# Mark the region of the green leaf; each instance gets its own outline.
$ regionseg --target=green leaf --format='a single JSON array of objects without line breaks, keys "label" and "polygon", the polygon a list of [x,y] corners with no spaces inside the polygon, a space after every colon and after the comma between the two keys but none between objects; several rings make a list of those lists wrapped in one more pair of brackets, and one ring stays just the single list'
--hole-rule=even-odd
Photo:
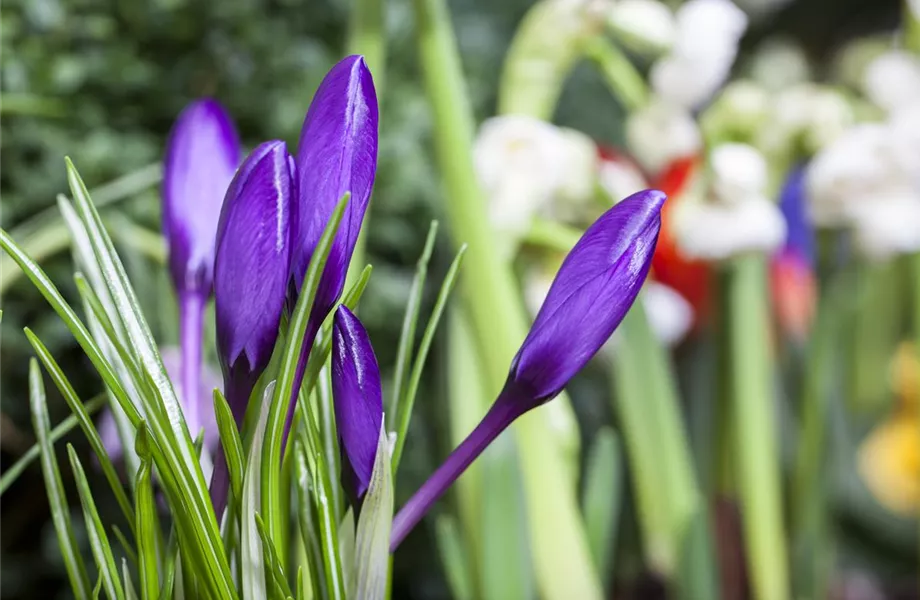
[{"label": "green leaf", "polygon": [[138,559],[132,544],[130,543],[125,535],[117,525],[111,525],[112,532],[125,552],[126,557],[132,564],[137,565]]},{"label": "green leaf", "polygon": [[135,351],[147,382],[155,393],[141,395],[151,432],[163,453],[165,461],[157,461],[158,470],[163,474],[162,480],[175,515],[184,531],[185,548],[189,559],[196,564],[197,580],[207,587],[212,595],[236,599],[236,594],[227,560],[223,551],[218,527],[202,472],[179,403],[159,355],[150,330],[140,311],[137,299],[118,257],[81,180],[69,158],[67,162],[68,179],[78,212],[83,222],[102,274],[129,340],[131,349]]},{"label": "green leaf", "polygon": [[106,533],[97,509],[84,471],[75,450],[69,443],[67,449],[80,498],[91,548],[98,568],[103,580],[103,588],[110,599],[117,600],[124,600],[124,593],[118,571]]},{"label": "green leaf", "polygon": [[447,272],[431,315],[427,324],[414,361],[412,372],[405,395],[398,403],[396,441],[392,461],[392,466],[394,474],[398,469],[419,384],[430,347],[448,299],[456,282],[466,249],[466,245],[462,245]]},{"label": "green leaf", "polygon": [[122,563],[122,574],[125,585],[125,592],[126,600],[140,600],[134,588],[131,580],[130,573],[126,559],[123,558]]},{"label": "green leaf", "polygon": [[415,275],[409,293],[398,346],[392,394],[385,408],[385,414],[390,415],[394,421],[389,427],[395,430],[396,426],[395,421],[403,394],[403,390],[410,363],[415,340],[415,333],[423,296],[428,264],[432,254],[438,228],[438,221],[432,221],[430,225],[422,253],[417,263]]},{"label": "green leaf", "polygon": [[[174,523],[168,540],[163,567],[163,583],[159,593],[158,600],[178,600],[184,597],[181,584],[176,589],[176,576],[179,562],[178,557],[179,546],[178,541],[178,536],[175,524]],[[179,579],[181,583],[181,576]]]},{"label": "green leaf", "polygon": [[257,512],[254,516],[256,524],[261,541],[263,552],[263,559],[267,567],[267,571],[270,575],[274,586],[276,589],[276,593],[280,594],[285,598],[293,596],[282,567],[274,550],[274,545],[268,537],[264,523],[260,515]]},{"label": "green leaf", "polygon": [[[35,460],[41,456],[41,446],[37,443],[31,447],[11,466],[0,476],[0,497]],[[50,431],[49,439],[52,445],[69,433],[80,424],[77,416],[72,414],[62,421]],[[90,415],[94,414],[105,405],[107,401],[105,395],[98,395],[85,403],[84,408],[86,414]]]},{"label": "green leaf", "polygon": [[213,396],[214,408],[222,449],[229,468],[230,492],[230,503],[241,498],[243,478],[243,445],[237,425],[227,402],[220,390],[215,389]]},{"label": "green leaf", "polygon": [[587,462],[585,476],[585,488],[583,500],[583,510],[589,546],[598,572],[603,577],[612,572],[611,561],[616,538],[617,523],[621,507],[622,491],[622,458],[616,435],[610,428],[605,427],[598,432]]},{"label": "green leaf", "polygon": [[50,506],[51,514],[63,560],[75,597],[84,598],[90,594],[90,583],[71,525],[69,509],[57,461],[51,439],[46,399],[40,369],[36,360],[31,358],[29,368],[30,404],[34,429],[41,452],[41,465]]},{"label": "green leaf", "polygon": [[303,543],[307,556],[307,561],[311,568],[310,581],[312,594],[319,598],[326,598],[329,596],[327,578],[319,576],[320,565],[324,565],[324,560],[318,525],[318,520],[311,491],[313,483],[311,472],[308,465],[307,452],[304,446],[305,442],[300,435],[294,442],[293,456],[297,498],[297,517]]},{"label": "green leaf", "polygon": [[273,396],[271,400],[262,458],[261,476],[262,480],[261,512],[265,517],[269,532],[281,560],[285,563],[287,554],[282,542],[288,523],[288,515],[282,509],[281,470],[285,421],[290,402],[297,397],[298,390],[294,390],[294,380],[303,344],[313,342],[304,339],[309,317],[330,250],[350,195],[346,193],[336,206],[312,255],[291,320]]},{"label": "green leaf", "polygon": [[254,516],[262,504],[260,496],[262,488],[260,484],[262,480],[261,471],[263,466],[261,458],[265,441],[265,435],[271,404],[268,400],[272,395],[277,383],[273,382],[266,386],[252,440],[247,458],[241,495],[241,570],[242,598],[249,600],[257,600],[268,598],[265,577],[264,555]]},{"label": "green leaf", "polygon": [[470,577],[472,573],[461,536],[457,529],[456,521],[451,516],[441,515],[436,519],[436,539],[445,573],[453,598],[457,600],[473,600],[474,596]]},{"label": "green leaf", "polygon": [[157,517],[151,478],[152,468],[146,423],[142,423],[138,430],[135,448],[138,455],[141,459],[140,467],[136,475],[135,494],[136,534],[139,561],[138,567],[140,577],[141,595],[142,600],[155,600],[159,593],[159,577],[158,573],[159,551],[159,522]]},{"label": "green leaf", "polygon": [[49,351],[31,330],[25,328],[25,334],[43,364],[74,415],[77,419],[82,430],[99,461],[100,466],[110,486],[123,513],[130,523],[132,534],[136,534],[134,527],[135,516],[132,506],[125,493],[117,473],[94,425],[82,402],[77,396],[72,386]]},{"label": "green leaf", "polygon": [[353,587],[354,593],[352,597],[364,600],[386,600],[389,575],[389,545],[394,503],[391,464],[389,458],[389,446],[384,425],[382,425],[379,434],[374,467],[368,490],[364,498],[356,530],[355,557],[355,582]]}]

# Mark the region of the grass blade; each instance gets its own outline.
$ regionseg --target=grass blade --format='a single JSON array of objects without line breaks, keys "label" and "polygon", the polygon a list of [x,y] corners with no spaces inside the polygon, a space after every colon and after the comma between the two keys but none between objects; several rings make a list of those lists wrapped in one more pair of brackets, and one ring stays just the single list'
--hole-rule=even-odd
[{"label": "grass blade", "polygon": [[615,433],[608,427],[599,431],[588,459],[585,476],[585,487],[583,501],[583,510],[589,547],[598,573],[603,577],[612,572],[611,559],[615,545],[617,524],[620,511],[622,480],[622,455]]},{"label": "grass blade", "polygon": [[264,553],[254,518],[259,508],[263,503],[260,498],[262,477],[263,461],[266,427],[271,410],[271,403],[266,400],[272,397],[276,385],[273,381],[266,388],[247,458],[241,497],[241,529],[240,544],[241,550],[242,598],[256,600],[268,598],[265,577]]},{"label": "grass blade", "polygon": [[123,513],[130,524],[133,534],[137,535],[134,528],[135,516],[132,506],[125,492],[114,466],[92,421],[83,404],[76,394],[69,381],[45,346],[31,330],[25,328],[25,334],[45,368],[48,372],[73,414],[77,419],[84,434],[97,457],[101,468],[110,486]]},{"label": "grass blade", "polygon": [[338,203],[330,218],[311,258],[291,320],[279,370],[277,382],[271,399],[262,457],[261,475],[262,479],[261,512],[266,518],[266,525],[281,560],[285,563],[287,555],[283,543],[288,517],[282,510],[281,470],[285,421],[289,404],[294,394],[294,380],[303,344],[313,342],[304,339],[309,317],[332,244],[349,198],[347,193]]},{"label": "grass blade", "polygon": [[387,596],[390,558],[389,547],[394,502],[392,473],[388,449],[389,445],[384,425],[380,429],[374,467],[368,490],[363,502],[356,530],[355,557],[355,572],[354,597],[364,600],[385,600]]},{"label": "grass blade", "polygon": [[408,371],[415,340],[415,333],[423,296],[428,264],[431,257],[438,228],[438,221],[432,221],[430,225],[422,253],[417,263],[415,275],[409,293],[407,306],[401,329],[394,374],[393,391],[385,410],[385,414],[390,415],[394,421],[389,428],[395,430],[395,421],[398,413],[398,409],[403,393],[404,384]]},{"label": "grass blade", "polygon": [[264,556],[263,558],[270,574],[275,588],[276,593],[285,598],[292,597],[293,594],[287,581],[282,567],[274,550],[274,546],[268,538],[264,522],[257,512],[254,516],[259,536],[260,536]]},{"label": "grass blade", "polygon": [[[241,437],[234,418],[227,402],[220,390],[215,389],[213,396],[215,415],[219,432],[221,445],[228,467],[230,483],[230,496],[228,505],[236,505],[236,501],[241,498],[244,471],[243,460],[243,447]],[[216,461],[221,459],[217,456]]]},{"label": "grass blade", "polygon": [[457,600],[473,600],[474,597],[470,575],[472,573],[461,536],[457,529],[456,521],[450,516],[442,515],[437,518],[436,525],[436,539],[445,573],[446,578],[453,597]]},{"label": "grass blade", "polygon": [[109,598],[113,600],[124,600],[125,596],[117,568],[107,536],[94,502],[84,470],[75,451],[72,446],[68,444],[67,449],[74,474],[83,509],[88,536],[94,557],[103,581],[102,586]]},{"label": "grass blade", "polygon": [[29,371],[30,401],[33,425],[41,452],[41,464],[51,511],[52,518],[62,556],[75,597],[84,598],[90,596],[90,581],[73,533],[67,501],[64,491],[59,468],[50,437],[50,429],[45,392],[38,363],[35,359],[30,359]]},{"label": "grass blade", "polygon": [[126,600],[140,600],[134,588],[130,577],[130,573],[126,559],[122,559],[122,573],[125,589]]},{"label": "grass blade", "polygon": [[[0,476],[0,497],[33,462],[41,456],[41,446],[37,443],[21,455],[19,459]],[[67,417],[51,430],[49,434],[49,440],[52,445],[69,433],[80,424],[77,416],[72,414]],[[84,410],[87,415],[93,415],[105,405],[107,401],[105,395],[98,395],[85,403]]]},{"label": "grass blade", "polygon": [[140,468],[136,475],[135,492],[136,536],[138,551],[138,568],[140,577],[141,595],[142,600],[155,600],[159,593],[158,559],[159,553],[159,521],[157,517],[151,478],[152,468],[146,423],[142,423],[138,430],[136,444],[136,452],[141,459]]},{"label": "grass blade", "polygon": [[459,274],[459,270],[466,252],[466,245],[462,245],[447,272],[431,315],[427,324],[413,364],[413,368],[405,395],[397,405],[397,419],[396,440],[392,460],[392,468],[395,476],[401,457],[418,387],[427,356],[441,317]]},{"label": "grass blade", "polygon": [[294,440],[293,458],[298,504],[297,517],[304,547],[308,558],[308,564],[312,566],[310,577],[311,591],[313,595],[319,598],[328,598],[328,583],[326,578],[318,576],[319,565],[323,564],[323,554],[319,537],[315,507],[310,489],[312,484],[312,478],[302,435]]}]

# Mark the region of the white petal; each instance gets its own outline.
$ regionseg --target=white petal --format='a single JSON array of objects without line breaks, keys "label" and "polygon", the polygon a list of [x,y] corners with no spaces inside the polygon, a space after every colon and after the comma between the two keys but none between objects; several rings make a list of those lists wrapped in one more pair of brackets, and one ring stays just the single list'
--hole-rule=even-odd
[{"label": "white petal", "polygon": [[784,242],[786,234],[785,222],[777,206],[764,197],[754,197],[730,204],[687,200],[678,205],[675,211],[675,233],[680,248],[687,257],[708,260],[720,260],[748,252],[773,252]]},{"label": "white petal", "polygon": [[767,183],[767,163],[761,152],[748,144],[734,143],[726,143],[715,147],[710,154],[710,162],[714,177],[713,188],[719,200],[728,203],[739,202],[751,196],[761,195],[765,190]]},{"label": "white petal", "polygon": [[629,147],[632,154],[641,165],[649,171],[654,173],[659,171],[674,160],[697,154],[702,146],[702,137],[697,124],[687,109],[658,100],[629,115],[626,126],[626,133]]},{"label": "white petal", "polygon": [[863,77],[863,90],[867,97],[880,107],[888,111],[893,111],[920,103],[920,60],[911,54],[901,51],[890,51],[874,59],[867,67]]},{"label": "white petal", "polygon": [[659,340],[667,346],[673,346],[682,340],[689,331],[693,322],[693,310],[689,302],[674,289],[649,279],[643,287],[641,298],[652,329]]}]

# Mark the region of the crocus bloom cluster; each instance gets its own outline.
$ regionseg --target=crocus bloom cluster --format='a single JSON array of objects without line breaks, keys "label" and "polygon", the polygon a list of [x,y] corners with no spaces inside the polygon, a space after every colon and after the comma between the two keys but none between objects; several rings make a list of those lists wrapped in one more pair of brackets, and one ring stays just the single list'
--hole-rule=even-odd
[{"label": "crocus bloom cluster", "polygon": [[660,227],[660,209],[666,197],[659,191],[642,191],[624,200],[605,213],[588,229],[563,262],[531,329],[512,363],[506,385],[483,420],[397,514],[392,527],[391,550],[396,547],[433,504],[485,448],[518,417],[557,396],[571,379],[599,350],[611,335],[635,300],[649,271]]},{"label": "crocus bloom cluster", "polygon": [[199,423],[198,406],[199,371],[201,367],[202,320],[206,302],[212,291],[216,233],[222,204],[229,184],[240,162],[240,143],[231,119],[223,108],[214,100],[206,99],[191,103],[179,116],[170,134],[164,160],[163,209],[163,232],[168,246],[170,273],[178,296],[182,355],[181,386],[187,405],[189,422]]},{"label": "crocus bloom cluster", "polygon": [[341,476],[343,487],[353,504],[357,504],[367,491],[373,473],[379,434],[383,420],[383,408],[379,368],[367,332],[356,316],[346,306],[340,306],[336,312],[333,326],[332,371],[333,395],[337,430],[343,459]]},{"label": "crocus bloom cluster", "polygon": [[[247,157],[229,188],[220,221],[215,268],[215,298],[219,353],[224,375],[226,396],[238,424],[242,422],[249,399],[258,378],[269,362],[286,302],[296,301],[308,264],[325,227],[339,200],[346,194],[352,195],[322,274],[311,313],[288,412],[287,431],[307,361],[316,333],[343,291],[345,278],[373,185],[377,152],[377,103],[371,76],[362,57],[351,55],[333,67],[318,88],[305,119],[296,158],[289,155],[283,142],[272,141],[261,144]],[[224,506],[228,482],[225,461],[218,460],[212,480],[212,495],[218,515]]]}]

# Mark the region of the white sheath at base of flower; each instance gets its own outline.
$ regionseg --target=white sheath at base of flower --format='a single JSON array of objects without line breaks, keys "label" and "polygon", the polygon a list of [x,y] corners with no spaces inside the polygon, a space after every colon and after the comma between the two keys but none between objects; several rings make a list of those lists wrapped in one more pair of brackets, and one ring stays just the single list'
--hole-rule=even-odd
[{"label": "white sheath at base of flower", "polygon": [[629,116],[626,125],[626,135],[631,154],[644,168],[653,173],[658,172],[674,160],[697,154],[702,147],[702,136],[697,123],[687,109],[658,99],[652,102]]},{"label": "white sheath at base of flower", "polygon": [[870,62],[863,75],[862,84],[863,92],[871,101],[884,110],[891,112],[917,105],[920,101],[920,59],[905,51],[892,50],[881,55]]},{"label": "white sheath at base of flower", "polygon": [[674,222],[676,239],[681,250],[689,259],[721,260],[750,252],[770,253],[780,247],[786,236],[785,222],[776,204],[763,196],[756,196],[732,203],[708,202],[692,199],[684,201],[675,208]]}]

